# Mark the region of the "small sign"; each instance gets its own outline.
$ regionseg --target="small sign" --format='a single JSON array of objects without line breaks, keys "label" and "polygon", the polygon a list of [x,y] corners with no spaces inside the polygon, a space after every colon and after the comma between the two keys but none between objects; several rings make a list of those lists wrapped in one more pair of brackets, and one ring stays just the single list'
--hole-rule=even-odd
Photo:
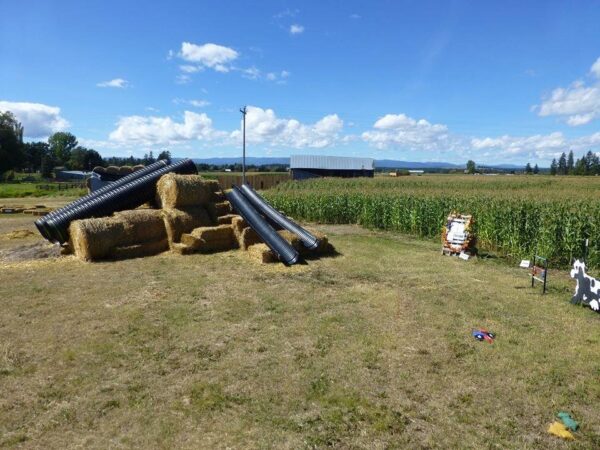
[{"label": "small sign", "polygon": [[530,260],[522,260],[520,263],[519,267],[522,268],[529,268],[530,266]]},{"label": "small sign", "polygon": [[463,252],[462,251],[459,255],[459,259],[460,258],[464,260],[469,260],[470,257],[471,256]]}]

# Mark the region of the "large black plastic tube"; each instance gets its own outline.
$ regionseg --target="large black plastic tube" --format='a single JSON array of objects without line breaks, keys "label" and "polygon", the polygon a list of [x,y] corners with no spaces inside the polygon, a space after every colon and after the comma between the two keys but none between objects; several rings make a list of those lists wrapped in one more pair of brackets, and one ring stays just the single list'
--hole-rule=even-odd
[{"label": "large black plastic tube", "polygon": [[51,234],[46,224],[47,221],[57,214],[63,213],[72,208],[82,204],[98,196],[113,190],[128,183],[167,166],[169,164],[164,160],[160,160],[119,179],[99,189],[76,200],[63,207],[48,214],[35,221],[35,224],[38,230],[43,237],[50,240],[52,239]]},{"label": "large black plastic tube", "polygon": [[154,198],[156,193],[156,184],[160,177],[167,173],[192,174],[197,173],[196,167],[192,160],[186,159],[154,171],[123,185],[93,197],[86,201],[63,211],[58,212],[46,221],[46,227],[50,235],[50,239],[56,242],[63,243],[68,240],[68,227],[72,221],[85,218],[110,216],[113,212],[134,208]]},{"label": "large black plastic tube", "polygon": [[257,211],[236,186],[232,191],[226,193],[227,198],[236,211],[237,211],[266,244],[278,257],[280,261],[289,266],[295,264],[299,259],[299,253],[273,229]]},{"label": "large black plastic tube", "polygon": [[243,184],[240,189],[243,194],[255,208],[259,212],[265,216],[270,222],[297,235],[300,239],[305,247],[309,249],[316,249],[319,244],[319,240],[312,234],[296,223],[292,221],[275,209],[260,196],[253,188],[246,184]]}]

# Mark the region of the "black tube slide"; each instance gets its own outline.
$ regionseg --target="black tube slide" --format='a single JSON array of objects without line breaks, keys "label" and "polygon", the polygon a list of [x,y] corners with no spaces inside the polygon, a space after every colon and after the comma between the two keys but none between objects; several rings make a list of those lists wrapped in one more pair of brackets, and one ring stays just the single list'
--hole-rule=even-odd
[{"label": "black tube slide", "polygon": [[227,198],[234,208],[277,256],[284,264],[289,266],[298,262],[299,254],[293,247],[278,234],[254,208],[235,185],[233,190],[226,193]]},{"label": "black tube slide", "polygon": [[57,213],[45,222],[52,241],[62,243],[68,240],[68,228],[71,222],[75,220],[93,217],[102,217],[109,216],[114,212],[134,208],[154,198],[156,194],[156,184],[162,175],[173,172],[180,174],[194,174],[198,172],[192,160],[186,159],[149,173],[126,184],[94,197],[69,209]]},{"label": "black tube slide", "polygon": [[264,215],[268,221],[297,235],[300,239],[305,247],[312,250],[317,248],[319,244],[318,240],[315,236],[299,225],[286,217],[274,208],[259,195],[253,188],[246,184],[243,184],[240,189],[243,194],[255,208],[256,210]]},{"label": "black tube slide", "polygon": [[117,188],[168,165],[165,160],[160,160],[158,161],[119,179],[105,186],[70,203],[62,208],[55,210],[35,221],[35,225],[42,236],[47,239],[51,240],[51,235],[46,225],[47,220],[60,213],[63,213],[74,207],[82,204],[92,199],[93,198]]}]

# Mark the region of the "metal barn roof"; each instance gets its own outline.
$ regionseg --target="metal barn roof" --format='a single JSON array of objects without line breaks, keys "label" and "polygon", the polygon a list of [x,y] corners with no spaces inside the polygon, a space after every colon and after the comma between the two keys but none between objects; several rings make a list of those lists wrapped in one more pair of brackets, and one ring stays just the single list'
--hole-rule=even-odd
[{"label": "metal barn roof", "polygon": [[344,157],[332,156],[310,155],[291,155],[290,160],[290,169],[317,169],[340,170],[374,170],[374,159],[370,158],[364,158]]}]

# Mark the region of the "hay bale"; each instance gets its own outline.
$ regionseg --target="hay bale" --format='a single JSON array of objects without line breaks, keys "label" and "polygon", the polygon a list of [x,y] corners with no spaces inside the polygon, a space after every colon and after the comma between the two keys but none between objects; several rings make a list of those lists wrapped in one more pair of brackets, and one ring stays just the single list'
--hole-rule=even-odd
[{"label": "hay bale", "polygon": [[130,166],[122,166],[120,167],[119,168],[119,174],[122,175],[127,175],[132,173],[133,171],[132,167]]},{"label": "hay bale", "polygon": [[206,227],[200,227],[195,229],[190,233],[183,234],[181,237],[181,243],[197,251],[204,253],[227,250],[231,249],[235,247],[235,243],[233,231],[231,225],[218,225],[220,226]]},{"label": "hay bale", "polygon": [[138,170],[140,170],[146,167],[142,164],[138,164],[140,165],[135,165],[132,167],[132,171],[134,172]]},{"label": "hay bale", "polygon": [[126,232],[119,244],[121,246],[136,244],[151,241],[159,241],[167,238],[166,229],[161,210],[149,209],[136,209],[117,212],[114,214],[114,218],[124,222],[126,227]]},{"label": "hay bale", "polygon": [[207,206],[207,210],[214,222],[218,222],[218,218],[221,216],[229,215],[232,211],[231,204],[227,201],[223,202],[209,203]]},{"label": "hay bale", "polygon": [[164,208],[179,208],[189,206],[204,205],[212,201],[215,192],[219,190],[218,182],[211,180],[205,180],[197,175],[181,175],[170,173],[161,177],[157,184],[157,202]]},{"label": "hay bale", "polygon": [[167,208],[162,210],[162,214],[168,239],[171,245],[180,241],[181,235],[190,232],[194,229],[199,227],[212,225],[213,223],[205,208],[201,206],[193,206],[189,207],[184,207],[179,209],[175,208]]},{"label": "hay bale", "polygon": [[243,250],[247,250],[249,246],[264,242],[252,228],[248,227],[243,229],[241,233],[235,235],[239,248]]},{"label": "hay bale", "polygon": [[95,166],[92,170],[92,172],[99,174],[104,174],[106,173],[106,169],[104,167],[100,166]]},{"label": "hay bale", "polygon": [[232,242],[234,241],[233,229],[231,225],[223,224],[225,225],[221,225],[209,227],[199,227],[193,230],[190,234],[195,237],[206,241],[215,240],[222,240]]},{"label": "hay bale", "polygon": [[118,246],[120,241],[127,230],[124,222],[116,220],[112,218],[92,218],[90,219],[76,220],[71,223],[69,229],[69,233],[74,253],[79,258],[85,261],[91,261],[109,256],[113,248]]},{"label": "hay bale", "polygon": [[237,215],[236,217],[232,218],[232,219],[231,223],[234,230],[234,233],[241,233],[243,229],[249,226],[247,222],[241,216]]},{"label": "hay bale", "polygon": [[195,253],[195,249],[183,243],[172,243],[174,244],[170,244],[170,249],[175,253],[182,255],[187,255]]},{"label": "hay bale", "polygon": [[266,244],[262,243],[259,244],[255,244],[248,247],[247,253],[250,258],[255,260],[263,264],[277,262],[278,260],[277,256],[272,252]]},{"label": "hay bale", "polygon": [[224,224],[232,224],[232,220],[236,217],[240,217],[235,214],[226,214],[228,215],[224,215],[217,218],[217,222],[219,225]]},{"label": "hay bale", "polygon": [[169,249],[169,244],[166,238],[161,240],[147,242],[126,246],[120,246],[112,249],[109,256],[114,259],[128,259],[155,255],[163,252]]},{"label": "hay bale", "polygon": [[108,166],[105,170],[107,174],[116,175],[120,174],[119,173],[119,167],[115,166]]}]

